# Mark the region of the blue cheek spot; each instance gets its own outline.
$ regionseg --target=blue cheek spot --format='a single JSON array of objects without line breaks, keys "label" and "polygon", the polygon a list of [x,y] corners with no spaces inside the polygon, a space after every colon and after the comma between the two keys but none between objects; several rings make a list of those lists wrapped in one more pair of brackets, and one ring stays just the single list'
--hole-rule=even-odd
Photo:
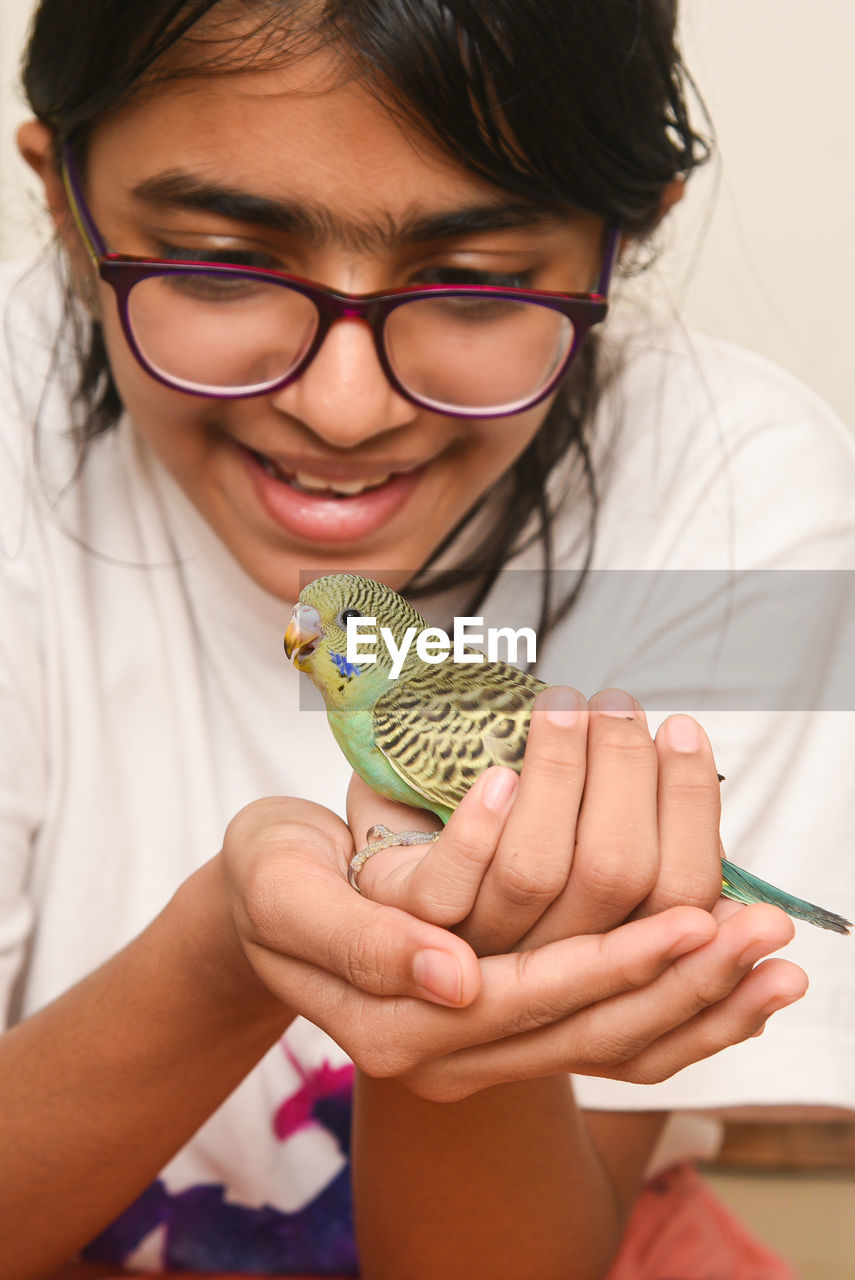
[{"label": "blue cheek spot", "polygon": [[348,662],[345,656],[339,653],[331,652],[331,658],[333,663],[341,675],[345,677],[350,678],[361,674],[360,668],[355,664]]}]

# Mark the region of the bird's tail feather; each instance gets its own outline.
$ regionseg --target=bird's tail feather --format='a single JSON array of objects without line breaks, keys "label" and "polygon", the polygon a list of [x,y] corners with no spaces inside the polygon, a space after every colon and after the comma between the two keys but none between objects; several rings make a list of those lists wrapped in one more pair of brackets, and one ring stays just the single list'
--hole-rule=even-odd
[{"label": "bird's tail feather", "polygon": [[764,902],[780,907],[790,916],[828,930],[843,934],[850,933],[851,922],[838,915],[806,901],[792,896],[722,858],[722,892],[726,897],[745,904]]}]

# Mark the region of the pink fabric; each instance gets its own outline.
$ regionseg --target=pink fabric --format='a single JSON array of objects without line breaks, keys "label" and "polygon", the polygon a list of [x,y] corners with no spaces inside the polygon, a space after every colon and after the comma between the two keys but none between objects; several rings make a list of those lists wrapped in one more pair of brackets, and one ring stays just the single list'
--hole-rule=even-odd
[{"label": "pink fabric", "polygon": [[787,1262],[753,1237],[734,1214],[718,1200],[691,1164],[680,1164],[651,1181],[643,1190],[630,1217],[620,1249],[605,1280],[798,1280],[797,1274]]}]

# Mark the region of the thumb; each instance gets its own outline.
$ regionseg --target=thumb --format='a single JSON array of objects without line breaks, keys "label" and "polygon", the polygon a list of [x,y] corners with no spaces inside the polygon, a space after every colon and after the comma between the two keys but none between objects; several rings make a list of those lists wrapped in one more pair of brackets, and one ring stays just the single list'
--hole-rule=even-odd
[{"label": "thumb", "polygon": [[296,958],[342,978],[356,988],[374,995],[413,996],[453,1007],[467,1006],[476,998],[482,985],[479,961],[467,943],[445,929],[419,919],[405,911],[364,898],[351,887],[340,869],[308,859],[289,858],[279,866],[288,873],[281,883],[279,869],[271,869],[264,892],[261,919],[254,919],[253,938],[247,942],[247,951],[261,978],[278,994],[277,971],[282,958]]}]

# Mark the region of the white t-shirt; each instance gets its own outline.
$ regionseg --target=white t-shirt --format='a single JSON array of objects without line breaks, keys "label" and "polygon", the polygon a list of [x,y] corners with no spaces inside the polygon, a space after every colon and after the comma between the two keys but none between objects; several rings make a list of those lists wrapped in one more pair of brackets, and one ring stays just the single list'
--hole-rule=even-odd
[{"label": "white t-shirt", "polygon": [[[0,1004],[14,1021],[34,1011],[112,955],[155,917],[179,884],[219,849],[227,821],[246,803],[268,794],[299,795],[342,811],[349,772],[320,711],[307,708],[305,681],[283,658],[282,637],[290,609],[249,580],[127,422],[93,444],[78,477],[67,438],[70,377],[62,352],[46,393],[57,311],[51,267],[44,264],[5,298],[21,269],[3,269],[0,389]],[[852,627],[832,586],[855,568],[855,446],[845,429],[812,393],[768,363],[717,341],[687,338],[676,329],[621,339],[622,369],[602,401],[592,437],[601,496],[592,576],[568,617],[541,648],[538,674],[591,692],[612,683],[630,688],[649,707],[652,725],[668,710],[695,710],[709,730],[724,783],[724,838],[729,857],[773,882],[851,917],[855,906],[854,702],[844,665]],[[328,1037],[301,1019],[169,1165],[156,1185],[89,1254],[128,1265],[346,1270],[354,1265],[347,1188],[348,1059]],[[855,958],[851,941],[802,925],[788,955],[806,967],[812,982],[807,999],[772,1019],[764,1035],[651,1088],[580,1077],[576,1085],[582,1105],[598,1108],[697,1109],[764,1102],[855,1107]],[[538,557],[533,549],[521,556],[482,610],[488,623],[531,614]],[[558,558],[568,575],[581,564],[587,519],[571,467],[558,529]],[[816,680],[755,691],[782,653],[785,674],[801,648]],[[775,582],[810,601],[763,630]],[[709,609],[724,597],[727,626],[747,617],[733,657]],[[821,615],[823,627],[800,636],[798,622],[804,613]]]}]

